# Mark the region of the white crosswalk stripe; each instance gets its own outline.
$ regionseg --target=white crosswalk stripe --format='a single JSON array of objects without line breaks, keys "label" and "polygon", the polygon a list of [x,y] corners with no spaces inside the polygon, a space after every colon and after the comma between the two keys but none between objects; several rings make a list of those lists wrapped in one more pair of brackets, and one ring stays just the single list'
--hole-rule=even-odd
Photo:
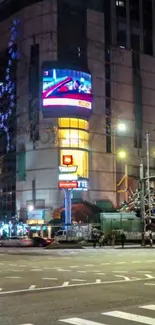
[{"label": "white crosswalk stripe", "polygon": [[[147,311],[147,315],[145,316],[141,315],[138,313],[132,313],[121,311],[117,311],[119,310],[114,311],[104,312],[99,315],[102,315],[103,317],[103,322],[101,323],[96,321],[92,321],[87,319],[77,318],[72,318],[60,319],[59,322],[62,322],[67,324],[76,325],[107,325],[110,323],[107,321],[107,317],[108,315],[110,320],[111,319],[115,320],[115,324],[118,319],[121,319],[125,321],[124,325],[126,324],[126,320],[127,321],[131,322],[131,325],[140,323],[141,324],[151,325],[155,325],[155,314],[153,318],[148,316],[149,311],[155,311],[155,305],[145,305],[143,306],[139,306],[139,309],[142,309]],[[106,318],[106,322],[104,322],[105,316]]]},{"label": "white crosswalk stripe", "polygon": [[69,318],[71,319],[60,320],[60,321],[68,324],[77,325],[105,325],[105,324],[97,322],[87,320],[79,318]]},{"label": "white crosswalk stripe", "polygon": [[140,308],[141,308],[154,311],[155,309],[155,305],[147,305],[145,306],[140,306]]},{"label": "white crosswalk stripe", "polygon": [[155,325],[155,318],[152,318],[138,315],[124,312],[118,311],[113,311],[111,312],[103,313],[103,315],[106,315],[122,319],[127,320],[133,321],[137,323],[140,323],[150,325]]}]

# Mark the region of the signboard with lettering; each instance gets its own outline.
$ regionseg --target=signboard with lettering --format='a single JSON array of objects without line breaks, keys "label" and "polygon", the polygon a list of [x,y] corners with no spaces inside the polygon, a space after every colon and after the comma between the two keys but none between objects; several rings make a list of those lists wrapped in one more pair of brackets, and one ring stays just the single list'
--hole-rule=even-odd
[{"label": "signboard with lettering", "polygon": [[76,181],[68,181],[70,182],[64,181],[59,181],[58,184],[59,188],[62,189],[74,189],[78,187],[78,182]]},{"label": "signboard with lettering", "polygon": [[76,173],[66,173],[68,174],[63,173],[61,174],[59,174],[58,179],[61,181],[73,181],[78,179],[78,177]]},{"label": "signboard with lettering", "polygon": [[59,166],[59,172],[62,173],[75,173],[77,171],[77,167],[79,166]]}]

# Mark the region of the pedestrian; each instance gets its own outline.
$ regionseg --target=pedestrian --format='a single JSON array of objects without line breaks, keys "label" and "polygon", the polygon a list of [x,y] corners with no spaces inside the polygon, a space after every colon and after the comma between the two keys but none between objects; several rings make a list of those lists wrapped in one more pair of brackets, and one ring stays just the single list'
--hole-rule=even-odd
[{"label": "pedestrian", "polygon": [[96,248],[98,237],[98,235],[96,231],[93,231],[92,233],[93,247]]},{"label": "pedestrian", "polygon": [[124,247],[125,241],[126,239],[126,237],[123,231],[121,234],[121,243],[123,249]]},{"label": "pedestrian", "polygon": [[113,248],[115,245],[115,235],[116,234],[112,233],[111,237],[111,241]]},{"label": "pedestrian", "polygon": [[104,233],[101,233],[99,240],[99,245],[100,247],[104,246],[105,242],[105,237]]},{"label": "pedestrian", "polygon": [[152,233],[151,231],[149,237],[150,247],[154,246],[153,245],[153,240]]}]

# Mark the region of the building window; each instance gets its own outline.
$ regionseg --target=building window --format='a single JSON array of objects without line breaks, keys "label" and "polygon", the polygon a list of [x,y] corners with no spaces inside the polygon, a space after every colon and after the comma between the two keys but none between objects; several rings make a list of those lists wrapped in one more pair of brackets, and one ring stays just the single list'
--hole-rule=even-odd
[{"label": "building window", "polygon": [[116,6],[119,7],[124,7],[125,5],[124,1],[122,0],[116,0]]},{"label": "building window", "polygon": [[89,176],[89,172],[88,165],[89,167],[88,158],[88,152],[83,150],[70,150],[66,149],[68,150],[60,150],[60,165],[63,165],[63,156],[66,155],[72,155],[73,157],[73,164],[77,166],[78,166],[77,173],[79,177],[84,178],[88,178]]},{"label": "building window", "polygon": [[126,38],[127,40],[126,33],[126,28],[127,30],[126,21],[126,2],[125,0],[123,1],[116,1],[116,19],[117,37],[117,43],[121,46],[126,47]]},{"label": "building window", "polygon": [[89,149],[89,133],[86,131],[75,129],[59,129],[59,146],[63,148],[74,148]]},{"label": "building window", "polygon": [[89,129],[89,125],[88,121],[82,119],[72,118],[59,118],[58,123],[59,127],[62,128],[73,128],[82,129],[88,131]]},{"label": "building window", "polygon": [[143,3],[143,25],[144,31],[143,29],[144,41],[144,52],[149,55],[152,55],[153,53],[153,42],[152,35],[153,31],[152,20],[152,9],[153,11],[152,4],[152,0],[144,0]]},{"label": "building window", "polygon": [[[103,12],[104,10],[104,0],[87,0],[87,6],[87,8],[95,11]],[[83,0],[85,1],[86,1],[86,0]]]},{"label": "building window", "polygon": [[86,12],[86,6],[81,7],[74,1],[69,2],[63,0],[59,0],[58,3],[58,60],[65,62],[70,62],[71,65],[76,63],[80,67],[86,67],[87,63],[87,43]]},{"label": "building window", "polygon": [[139,51],[140,49],[140,15],[139,11],[140,11],[139,5],[139,1],[137,0],[130,0],[130,16],[131,22],[130,20],[131,30],[131,48],[136,51]]}]

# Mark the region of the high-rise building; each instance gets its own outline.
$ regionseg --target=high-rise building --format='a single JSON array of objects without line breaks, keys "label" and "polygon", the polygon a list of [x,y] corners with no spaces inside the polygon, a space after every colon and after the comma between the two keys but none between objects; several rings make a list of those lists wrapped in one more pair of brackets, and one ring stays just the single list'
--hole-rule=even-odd
[{"label": "high-rise building", "polygon": [[[0,46],[0,54],[6,47],[12,20],[17,17],[20,21],[19,34],[17,44],[20,54],[20,60],[17,67],[17,102],[18,114],[17,125],[16,168],[16,211],[22,215],[32,206],[39,211],[45,210],[45,218],[50,218],[53,210],[63,204],[64,194],[58,185],[59,166],[63,164],[63,155],[71,155],[77,168],[79,190],[73,191],[73,197],[78,198],[82,197],[89,201],[108,206],[117,206],[126,196],[124,192],[124,185],[117,186],[126,171],[128,181],[124,182],[126,187],[136,187],[139,174],[140,155],[145,156],[145,132],[154,129],[155,109],[155,36],[155,5],[154,0],[48,0],[41,1],[27,0],[4,0],[0,5],[0,29],[3,36]],[[150,139],[150,156],[151,173],[154,173],[154,145],[155,135],[152,131]],[[127,153],[127,157],[120,161],[118,157],[120,150]],[[122,131],[117,128],[118,122],[126,126]],[[79,87],[82,95],[77,95],[78,91]],[[117,189],[122,190],[118,195]]]}]

